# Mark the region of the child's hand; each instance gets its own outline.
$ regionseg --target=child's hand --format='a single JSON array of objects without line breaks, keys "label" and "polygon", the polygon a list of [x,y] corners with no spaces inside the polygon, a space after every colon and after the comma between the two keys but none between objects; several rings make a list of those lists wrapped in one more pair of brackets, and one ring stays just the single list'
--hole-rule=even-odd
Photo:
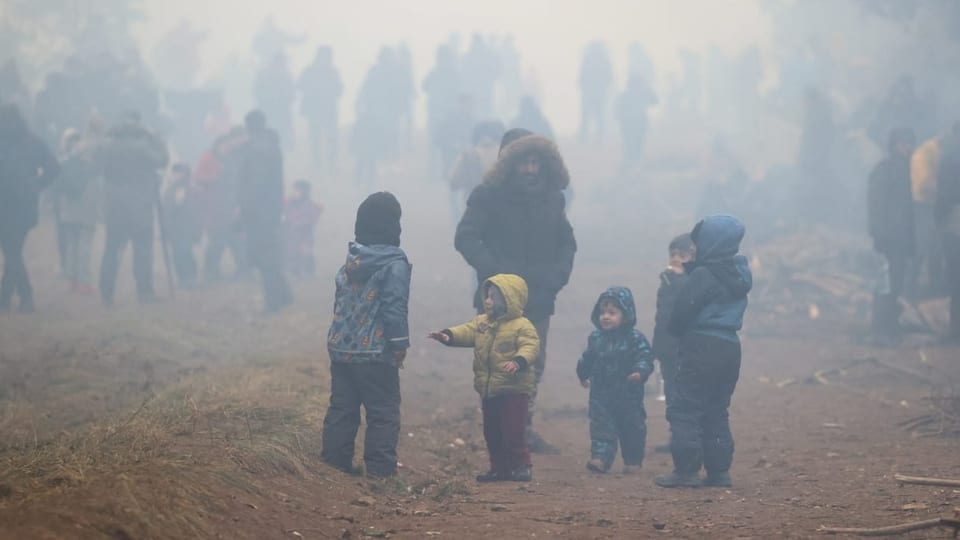
[{"label": "child's hand", "polygon": [[432,339],[445,344],[449,343],[450,339],[451,339],[449,335],[443,332],[435,332],[428,334],[428,338]]},{"label": "child's hand", "polygon": [[635,372],[630,374],[627,378],[629,382],[635,383],[639,383],[643,382],[643,378],[642,374],[638,372]]},{"label": "child's hand", "polygon": [[670,265],[667,269],[673,273],[676,274],[680,275],[685,274],[685,269],[682,265],[676,266],[678,265]]},{"label": "child's hand", "polygon": [[515,361],[508,361],[501,364],[501,368],[505,370],[506,372],[511,374],[516,373],[519,369],[519,364]]},{"label": "child's hand", "polygon": [[589,379],[583,379],[585,380],[581,380],[580,383],[583,388],[588,388],[590,387],[590,383]]},{"label": "child's hand", "polygon": [[393,354],[394,360],[396,364],[399,369],[404,369],[404,363],[407,353],[407,349],[403,349],[394,352]]}]

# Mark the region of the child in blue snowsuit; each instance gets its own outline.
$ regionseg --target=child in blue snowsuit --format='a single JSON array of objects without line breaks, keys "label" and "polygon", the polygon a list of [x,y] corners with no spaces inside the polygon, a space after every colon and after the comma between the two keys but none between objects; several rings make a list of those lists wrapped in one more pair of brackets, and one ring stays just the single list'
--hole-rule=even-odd
[{"label": "child in blue snowsuit", "polygon": [[653,371],[653,354],[646,338],[636,327],[636,309],[631,291],[624,287],[612,287],[602,294],[595,305],[591,318],[596,328],[589,336],[587,349],[578,363],[576,370],[582,385],[590,389],[589,404],[591,447],[591,457],[586,466],[595,473],[607,473],[613,462],[620,442],[625,474],[634,473],[641,465],[645,454],[646,432],[646,413],[644,407],[644,384]]}]

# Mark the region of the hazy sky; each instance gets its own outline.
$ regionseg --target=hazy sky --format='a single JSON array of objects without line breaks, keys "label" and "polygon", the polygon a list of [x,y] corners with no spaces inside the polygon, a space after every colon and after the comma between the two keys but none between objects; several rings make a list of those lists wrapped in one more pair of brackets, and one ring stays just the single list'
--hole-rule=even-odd
[{"label": "hazy sky", "polygon": [[148,59],[156,38],[184,17],[210,33],[202,52],[207,74],[217,72],[230,54],[248,54],[250,42],[265,15],[272,14],[283,29],[308,35],[306,43],[290,51],[292,63],[297,72],[311,57],[315,44],[332,44],[348,90],[343,110],[348,118],[353,105],[353,94],[383,43],[408,42],[414,54],[414,65],[419,82],[432,64],[435,47],[454,31],[459,32],[465,48],[472,32],[511,33],[522,56],[523,72],[534,69],[542,89],[545,111],[561,132],[574,129],[579,114],[576,80],[582,46],[594,38],[605,39],[614,53],[618,83],[625,72],[627,44],[638,39],[660,66],[658,83],[666,81],[665,72],[676,66],[676,53],[680,48],[701,49],[715,43],[732,52],[750,43],[768,44],[770,28],[756,0],[420,0],[273,0],[251,0],[241,3],[234,0],[147,0],[149,22],[137,30]]}]

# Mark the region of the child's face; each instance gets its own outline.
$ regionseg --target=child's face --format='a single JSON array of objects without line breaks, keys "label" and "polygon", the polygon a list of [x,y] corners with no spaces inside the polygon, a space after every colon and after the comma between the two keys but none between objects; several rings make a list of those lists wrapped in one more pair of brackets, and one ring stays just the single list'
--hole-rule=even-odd
[{"label": "child's face", "polygon": [[695,250],[684,251],[680,250],[671,250],[669,256],[669,267],[676,272],[683,272],[683,264],[693,260]]},{"label": "child's face", "polygon": [[611,302],[605,302],[600,306],[599,321],[600,328],[606,331],[618,328],[623,324],[623,312],[620,307]]}]

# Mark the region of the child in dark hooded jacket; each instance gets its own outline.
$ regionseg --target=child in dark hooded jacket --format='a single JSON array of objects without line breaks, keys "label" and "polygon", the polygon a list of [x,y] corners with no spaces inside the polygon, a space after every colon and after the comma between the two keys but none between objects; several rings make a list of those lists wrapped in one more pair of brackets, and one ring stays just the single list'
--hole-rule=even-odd
[{"label": "child in dark hooded jacket", "polygon": [[612,287],[600,296],[593,310],[591,318],[596,328],[589,336],[587,349],[577,364],[576,371],[582,385],[590,388],[589,407],[591,446],[591,458],[586,465],[589,470],[599,473],[607,472],[614,461],[619,440],[626,474],[633,473],[641,466],[645,454],[646,432],[646,414],[644,406],[644,384],[653,371],[653,354],[645,336],[636,327],[636,309],[631,291],[624,287]]},{"label": "child in dark hooded jacket", "polygon": [[[675,472],[657,478],[656,483],[662,487],[727,487],[732,485],[729,474],[734,448],[734,443],[729,424],[728,408],[739,376],[741,357],[739,334],[747,304],[747,294],[752,286],[752,278],[746,258],[739,254],[740,243],[745,235],[745,227],[737,218],[727,215],[712,215],[699,222],[690,234],[697,249],[695,259],[684,265],[690,278],[678,294],[668,326],[669,331],[680,340],[676,374],[675,396],[667,403],[667,418],[671,428],[671,450]],[[704,467],[708,476],[702,482],[699,476],[700,469]]]},{"label": "child in dark hooded jacket", "polygon": [[400,204],[391,193],[381,192],[369,196],[358,208],[354,242],[350,243],[346,262],[336,276],[336,296],[333,322],[328,334],[328,347],[332,380],[330,403],[324,420],[322,458],[328,464],[350,473],[360,472],[353,465],[354,444],[360,421],[361,404],[367,413],[364,452],[366,475],[374,477],[394,476],[397,472],[397,446],[400,428],[400,399],[399,374],[409,346],[408,325],[408,301],[412,267],[400,246]]}]

